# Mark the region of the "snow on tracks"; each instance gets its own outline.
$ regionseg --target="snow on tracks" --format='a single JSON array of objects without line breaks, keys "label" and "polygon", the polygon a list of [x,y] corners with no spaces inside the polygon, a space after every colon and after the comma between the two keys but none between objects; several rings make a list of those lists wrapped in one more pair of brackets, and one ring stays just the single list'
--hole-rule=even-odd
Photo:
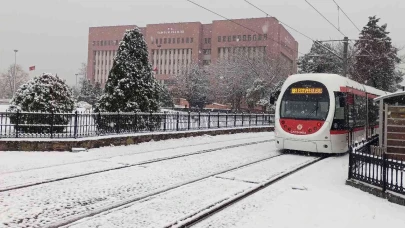
[{"label": "snow on tracks", "polygon": [[207,153],[138,166],[106,172],[40,185],[0,193],[0,224],[12,227],[43,227],[76,217],[85,216],[101,208],[110,208],[128,201],[184,183],[188,181],[192,181],[212,175],[253,162],[269,158],[278,154],[274,148],[273,142],[223,150],[219,153]]},{"label": "snow on tracks", "polygon": [[232,141],[222,143],[220,148],[215,144],[209,144],[201,145],[198,147],[186,147],[178,149],[173,149],[154,153],[150,152],[136,153],[137,154],[119,156],[111,158],[85,162],[69,164],[52,167],[24,171],[12,173],[3,174],[0,180],[0,192],[52,182],[67,179],[104,172],[150,163],[182,157],[211,152],[238,147],[273,141],[275,140],[253,141],[250,139],[241,139],[237,145]]},{"label": "snow on tracks", "polygon": [[280,177],[320,159],[319,158],[289,155],[282,155],[232,171],[217,175],[215,177],[206,179],[199,182],[168,191],[141,201],[136,202],[93,217],[87,218],[69,226],[74,228],[83,227],[143,227],[147,228],[152,227],[175,227],[184,225],[187,222],[223,205],[231,202],[235,199],[251,192],[259,188],[267,181],[273,181]]}]

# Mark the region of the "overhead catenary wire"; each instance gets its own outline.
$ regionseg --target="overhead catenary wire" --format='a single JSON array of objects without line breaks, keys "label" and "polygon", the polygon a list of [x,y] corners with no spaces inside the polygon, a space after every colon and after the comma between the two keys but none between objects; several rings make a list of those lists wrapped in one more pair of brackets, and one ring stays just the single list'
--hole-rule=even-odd
[{"label": "overhead catenary wire", "polygon": [[331,22],[319,11],[309,2],[306,0],[305,1],[319,14],[331,25],[340,33],[344,36],[346,37],[346,36],[343,32],[338,29],[340,28],[338,28]]},{"label": "overhead catenary wire", "polygon": [[[262,34],[250,28],[235,21],[224,16],[209,9],[190,0],[185,0],[199,7],[216,15],[239,26],[244,28],[257,34]],[[304,53],[297,51],[299,50],[294,50],[288,47],[287,45],[283,44],[276,40],[271,37],[269,37],[267,38],[282,46],[287,48],[292,51],[300,54],[305,55]]]},{"label": "overhead catenary wire", "polygon": [[[327,47],[322,44],[318,41],[301,32],[289,25],[285,23],[278,19],[277,19],[279,22],[280,23],[294,31],[307,38],[314,42],[316,44],[320,46],[331,53],[337,57],[341,59],[341,56],[340,56],[333,51],[331,50]],[[267,15],[265,16],[269,16],[269,14],[265,11],[260,8],[249,1],[248,0],[244,0],[244,1],[252,6],[265,14]]]},{"label": "overhead catenary wire", "polygon": [[357,26],[350,18],[339,5],[335,0],[332,0],[337,6],[340,10],[346,17],[353,25],[360,33],[361,31]]}]

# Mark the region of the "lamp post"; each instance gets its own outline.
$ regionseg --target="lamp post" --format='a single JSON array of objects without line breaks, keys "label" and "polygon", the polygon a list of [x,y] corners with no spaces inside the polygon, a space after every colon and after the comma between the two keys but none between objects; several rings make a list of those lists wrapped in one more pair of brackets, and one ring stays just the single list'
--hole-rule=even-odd
[{"label": "lamp post", "polygon": [[77,80],[78,74],[77,73],[75,74],[76,78],[76,89],[78,85],[77,84]]},{"label": "lamp post", "polygon": [[15,54],[15,60],[14,69],[13,84],[13,96],[15,95],[16,83],[16,64],[17,56],[16,58],[18,50],[16,50],[18,49],[14,50]]}]

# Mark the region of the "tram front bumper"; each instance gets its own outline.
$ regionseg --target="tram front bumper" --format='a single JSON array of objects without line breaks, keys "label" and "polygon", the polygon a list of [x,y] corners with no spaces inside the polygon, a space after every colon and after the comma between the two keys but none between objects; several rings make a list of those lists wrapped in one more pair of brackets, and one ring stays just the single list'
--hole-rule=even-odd
[{"label": "tram front bumper", "polygon": [[328,153],[332,153],[331,141],[329,140],[316,141],[302,140],[279,138],[275,137],[276,148],[278,149],[295,150],[300,151],[311,152]]}]

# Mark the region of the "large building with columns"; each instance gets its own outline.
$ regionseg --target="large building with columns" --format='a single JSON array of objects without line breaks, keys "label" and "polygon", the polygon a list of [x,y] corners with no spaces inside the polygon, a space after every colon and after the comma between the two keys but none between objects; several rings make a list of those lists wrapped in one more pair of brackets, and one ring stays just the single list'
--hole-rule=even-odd
[{"label": "large building with columns", "polygon": [[[296,63],[298,48],[298,43],[288,31],[273,16],[263,18],[241,19],[234,19],[240,26],[228,20],[213,21],[212,24],[203,24],[199,22],[170,23],[162,24],[152,24],[140,28],[146,40],[149,52],[149,58],[158,80],[168,85],[172,84],[172,77],[184,67],[193,62],[203,65],[211,64],[222,58],[227,58],[236,52],[241,52],[253,57],[271,56],[284,58],[289,65],[292,74],[297,71]],[[87,78],[93,82],[100,82],[103,86],[106,81],[119,45],[125,31],[136,27],[136,25],[124,25],[120,26],[89,27]]]}]

